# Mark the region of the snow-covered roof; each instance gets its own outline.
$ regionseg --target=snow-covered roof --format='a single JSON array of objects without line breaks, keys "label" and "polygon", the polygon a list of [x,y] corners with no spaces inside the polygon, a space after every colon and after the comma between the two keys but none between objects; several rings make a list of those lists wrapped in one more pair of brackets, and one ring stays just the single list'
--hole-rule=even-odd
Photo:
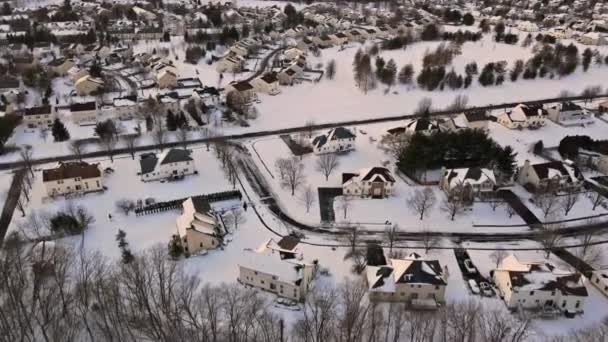
[{"label": "snow-covered roof", "polygon": [[446,170],[443,178],[447,178],[447,183],[450,189],[460,186],[473,185],[477,185],[482,184],[489,181],[493,184],[496,184],[495,176],[493,171],[489,169],[483,168],[473,167],[475,168],[466,168]]},{"label": "snow-covered roof", "polygon": [[197,231],[208,235],[217,236],[218,234],[216,228],[218,225],[218,221],[211,211],[209,204],[205,201],[198,198],[194,198],[190,197],[182,203],[182,213],[176,220],[176,225],[180,236],[185,236],[188,229],[193,229]]},{"label": "snow-covered roof", "polygon": [[361,170],[357,173],[343,173],[343,186],[346,186],[352,183],[357,183],[363,181],[375,182],[390,183],[394,183],[395,180],[390,170],[384,167],[373,167],[367,168]]},{"label": "snow-covered roof", "polygon": [[264,242],[257,249],[245,249],[242,260],[238,265],[256,271],[276,276],[281,281],[293,283],[298,285],[303,277],[303,267],[310,264],[304,261],[301,253],[294,258],[282,258],[281,252],[271,247],[276,246],[272,239]]},{"label": "snow-covered roof", "polygon": [[390,259],[390,265],[374,266],[368,266],[366,269],[366,275],[368,284],[370,291],[379,292],[394,292],[396,284],[404,283],[411,284],[419,284],[448,285],[444,278],[443,269],[437,260],[430,260],[423,258],[417,254],[413,253],[403,259]]}]

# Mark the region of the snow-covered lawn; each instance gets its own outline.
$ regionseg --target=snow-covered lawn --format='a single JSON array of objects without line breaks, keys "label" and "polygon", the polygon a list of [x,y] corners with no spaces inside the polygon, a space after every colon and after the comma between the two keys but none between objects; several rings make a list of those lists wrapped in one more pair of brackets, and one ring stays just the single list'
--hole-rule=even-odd
[{"label": "snow-covered lawn", "polygon": [[[118,256],[119,251],[116,247],[115,234],[119,228],[127,232],[127,240],[134,251],[139,251],[159,243],[166,244],[172,235],[176,233],[175,220],[180,211],[167,212],[136,217],[132,212],[128,217],[116,210],[115,202],[123,198],[133,200],[153,198],[158,202],[191,196],[218,192],[232,189],[212,152],[207,152],[204,147],[193,150],[193,155],[199,174],[186,177],[183,181],[159,183],[161,182],[142,182],[137,174],[139,170],[139,159],[133,160],[129,157],[117,159],[112,163],[106,159],[98,161],[102,170],[108,167],[114,168],[115,172],[104,176],[104,185],[109,189],[103,192],[87,194],[72,200],[73,204],[85,206],[95,218],[95,222],[85,233],[85,242],[87,249],[98,250],[110,256]],[[32,193],[32,202],[28,204],[27,213],[34,209],[53,213],[65,207],[68,201],[63,198],[51,199],[47,197],[42,180],[42,171],[36,171],[36,178]],[[24,220],[17,209],[9,230],[18,228]],[[79,238],[63,239],[69,244],[79,244]],[[53,167],[56,165],[43,165],[40,169]],[[112,220],[109,220],[108,214],[112,214]]]}]

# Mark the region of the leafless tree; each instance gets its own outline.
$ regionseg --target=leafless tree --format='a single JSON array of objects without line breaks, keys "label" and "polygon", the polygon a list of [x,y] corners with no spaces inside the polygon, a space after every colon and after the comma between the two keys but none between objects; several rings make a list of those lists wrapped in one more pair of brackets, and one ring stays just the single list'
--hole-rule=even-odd
[{"label": "leafless tree", "polygon": [[510,219],[511,218],[516,214],[514,213],[516,213],[512,206],[510,204],[506,203],[505,208]]},{"label": "leafless tree", "polygon": [[45,142],[47,141],[49,133],[49,129],[43,128],[42,127],[39,131],[39,137]]},{"label": "leafless tree", "polygon": [[138,144],[139,138],[140,137],[136,134],[127,134],[122,137],[123,141],[133,160],[135,159],[135,151]]},{"label": "leafless tree", "polygon": [[429,97],[424,97],[419,101],[416,109],[414,112],[415,115],[421,115],[426,114],[430,112],[432,107],[432,99],[428,98]]},{"label": "leafless tree", "polygon": [[434,234],[426,227],[424,227],[420,235],[422,244],[426,253],[427,253],[432,249],[438,247],[440,244],[440,239]]},{"label": "leafless tree", "polygon": [[488,203],[492,209],[492,211],[497,211],[495,210],[504,204],[504,202],[497,200],[490,200]]},{"label": "leafless tree", "polygon": [[423,190],[416,189],[414,193],[407,201],[408,206],[411,210],[419,215],[419,219],[423,221],[423,218],[429,214],[429,210],[435,205],[436,201],[436,197],[434,192],[430,187],[425,187]]},{"label": "leafless tree", "polygon": [[541,244],[546,254],[544,258],[549,258],[551,251],[560,244],[562,240],[562,236],[560,230],[562,225],[556,224],[543,224],[541,227],[541,231],[538,237],[539,241]]},{"label": "leafless tree", "polygon": [[343,218],[345,221],[349,210],[352,205],[352,198],[349,196],[343,196],[345,195],[338,197],[337,203],[337,207],[343,214]]},{"label": "leafless tree", "polygon": [[399,237],[400,229],[398,225],[399,224],[392,224],[386,226],[384,232],[385,241],[387,242],[389,249],[389,256],[391,256],[392,258],[394,244],[397,240]]},{"label": "leafless tree", "polygon": [[505,250],[499,249],[494,251],[490,254],[491,259],[495,262],[496,266],[497,268],[499,264],[507,255],[507,253]]},{"label": "leafless tree", "polygon": [[187,149],[188,144],[190,137],[190,132],[188,127],[180,127],[177,132],[177,137],[183,147],[183,149]]},{"label": "leafless tree", "polygon": [[456,111],[460,111],[466,109],[468,102],[468,98],[466,95],[460,94],[455,97],[453,101],[447,108],[447,110]]},{"label": "leafless tree", "polygon": [[[596,244],[597,240],[597,232],[588,230],[579,235],[578,238],[580,246],[574,250],[574,255],[578,257],[582,261],[586,263],[595,267],[601,266],[603,259],[603,251],[601,247]],[[592,219],[588,224],[592,226],[595,222],[594,223]]]},{"label": "leafless tree", "polygon": [[590,193],[589,198],[591,200],[593,207],[592,205],[592,210],[594,210],[598,207],[596,206],[601,206],[605,204],[606,202],[604,196],[600,193],[596,191],[594,191]]},{"label": "leafless tree", "polygon": [[287,167],[288,159],[284,158],[280,158],[275,161],[275,169],[278,174],[279,174],[281,182],[282,181],[284,181],[286,177],[286,171]]},{"label": "leafless tree", "polygon": [[357,247],[359,241],[360,233],[360,227],[357,225],[351,225],[349,223],[347,228],[344,228],[347,230],[345,236],[345,238],[348,244],[349,248],[349,250],[345,256],[345,258],[349,258],[355,251]]},{"label": "leafless tree", "polygon": [[316,165],[318,171],[322,173],[325,177],[327,182],[332,172],[338,167],[339,161],[335,153],[327,153],[329,154],[324,154],[320,156],[317,160]]},{"label": "leafless tree", "polygon": [[105,135],[99,138],[99,142],[101,146],[108,154],[112,163],[113,163],[114,151],[117,144],[116,136],[112,135]]},{"label": "leafless tree", "polygon": [[309,213],[310,210],[316,201],[316,198],[314,190],[309,186],[307,186],[302,193],[302,197],[301,200],[303,204],[304,204],[306,208],[306,212]]},{"label": "leafless tree", "polygon": [[443,199],[441,208],[444,212],[448,214],[449,218],[453,221],[454,221],[455,217],[459,215],[463,212],[464,208],[464,205],[462,201],[456,198],[449,199],[447,196]]},{"label": "leafless tree", "polygon": [[22,196],[21,197],[21,193],[20,193],[16,196],[18,196],[16,203],[17,208],[18,208],[22,215],[22,217],[25,217],[26,215],[25,209],[26,205],[26,203]]},{"label": "leafless tree", "polygon": [[25,145],[21,147],[20,152],[20,156],[21,162],[25,170],[30,173],[31,177],[34,177],[33,168],[33,150],[32,146],[28,145]]},{"label": "leafless tree", "polygon": [[364,249],[362,248],[356,248],[350,255],[350,259],[351,259],[353,263],[353,267],[352,271],[357,274],[361,274],[365,268],[366,264],[366,254]]},{"label": "leafless tree", "polygon": [[289,188],[291,191],[291,195],[294,196],[296,190],[305,184],[306,180],[304,170],[304,165],[295,157],[287,159],[283,166],[284,168],[284,177],[281,182],[282,186]]},{"label": "leafless tree", "polygon": [[243,210],[240,207],[236,207],[231,209],[229,219],[235,231],[238,230],[240,224],[244,222],[245,222],[245,218]]},{"label": "leafless tree", "polygon": [[550,192],[538,194],[533,199],[535,204],[540,208],[543,213],[545,219],[546,218],[554,214],[558,208],[559,204],[559,200],[555,194]]},{"label": "leafless tree", "polygon": [[578,201],[580,197],[579,192],[576,190],[568,190],[564,196],[561,196],[559,203],[564,212],[564,216],[567,216],[570,211],[571,211]]},{"label": "leafless tree", "polygon": [[304,130],[306,134],[309,139],[313,136],[315,132],[314,127],[316,125],[314,121],[312,120],[307,120],[305,123],[305,130]]},{"label": "leafless tree", "polygon": [[115,202],[116,207],[124,213],[124,215],[128,215],[131,211],[135,210],[136,205],[134,201],[128,199],[124,199],[124,198],[119,200]]},{"label": "leafless tree", "polygon": [[71,140],[69,144],[69,149],[72,154],[80,161],[82,161],[82,157],[85,152],[86,147],[85,143],[81,140]]},{"label": "leafless tree", "polygon": [[401,134],[386,134],[382,136],[378,146],[388,153],[393,157],[397,159],[408,145],[411,140],[412,135],[407,133]]},{"label": "leafless tree", "polygon": [[[166,132],[164,128],[157,128],[152,132],[154,142],[158,145],[161,151],[163,151],[165,142],[166,140]],[[162,124],[158,125],[162,127]]]},{"label": "leafless tree", "polygon": [[321,342],[330,341],[335,327],[335,320],[337,313],[337,307],[339,303],[338,295],[336,290],[332,288],[326,289],[318,289],[314,286],[309,292],[303,306],[301,318],[294,325],[294,335],[298,341]]}]

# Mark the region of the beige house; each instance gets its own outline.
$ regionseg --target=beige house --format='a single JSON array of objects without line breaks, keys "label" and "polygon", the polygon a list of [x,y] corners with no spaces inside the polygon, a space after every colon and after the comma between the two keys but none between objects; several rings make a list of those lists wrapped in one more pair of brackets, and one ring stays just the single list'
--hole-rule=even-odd
[{"label": "beige house", "polygon": [[378,198],[382,198],[391,196],[395,180],[390,171],[384,167],[374,167],[362,170],[357,173],[342,173],[342,184],[343,194],[349,196],[356,196]]},{"label": "beige house", "polygon": [[490,197],[493,192],[496,185],[496,179],[492,170],[484,168],[474,167],[475,168],[447,169],[442,167],[440,183],[440,187],[446,194],[450,200],[459,200],[468,203],[472,203],[475,198],[485,198]]},{"label": "beige house", "polygon": [[296,79],[299,75],[298,71],[290,67],[284,69],[280,71],[277,77],[281,85],[292,85],[295,83]]},{"label": "beige house", "polygon": [[203,250],[214,249],[220,246],[222,241],[222,232],[223,228],[221,222],[211,208],[208,202],[198,197],[190,197],[182,203],[182,213],[176,220],[177,230],[182,244],[186,253],[193,255]]},{"label": "beige house", "polygon": [[531,190],[538,192],[556,191],[572,189],[577,189],[581,187],[583,183],[583,176],[575,165],[571,165],[563,162],[557,161],[533,164],[527,159],[524,164],[518,171],[517,178],[517,182]]},{"label": "beige house", "polygon": [[48,63],[48,68],[51,72],[60,76],[64,76],[68,74],[68,72],[71,68],[75,66],[75,62],[73,60],[69,59],[56,59]]},{"label": "beige house", "polygon": [[546,124],[545,120],[547,117],[547,111],[540,106],[533,106],[524,104],[520,104],[510,110],[498,114],[496,117],[498,123],[510,129],[537,128],[544,126]]},{"label": "beige house", "polygon": [[80,125],[91,123],[95,123],[97,121],[97,117],[98,111],[96,102],[92,101],[91,102],[79,103],[74,103],[70,105],[70,111],[73,122],[74,122]]},{"label": "beige house", "polygon": [[303,301],[311,285],[314,265],[303,260],[303,255],[297,250],[298,239],[288,236],[276,242],[272,239],[268,240],[255,249],[246,249],[239,264],[239,274],[238,281],[243,284],[259,288],[276,294],[281,297],[287,298],[296,301]]},{"label": "beige house", "polygon": [[581,275],[562,270],[544,260],[540,261],[520,261],[515,255],[511,254],[501,260],[493,275],[495,283],[508,308],[513,309],[521,308],[528,309],[559,311],[572,314],[582,312],[588,293]]},{"label": "beige house", "polygon": [[608,175],[608,155],[602,155],[598,160],[596,165],[597,165],[598,172],[599,171],[606,175]]},{"label": "beige house", "polygon": [[259,93],[265,93],[271,95],[276,95],[280,93],[279,84],[278,79],[276,75],[272,73],[267,73],[262,76],[257,77],[251,81],[251,85],[253,86],[255,91]]},{"label": "beige house", "polygon": [[54,119],[54,115],[52,113],[52,107],[47,105],[45,106],[26,108],[23,114],[23,121],[26,126],[34,128],[44,128],[51,127],[53,123]]},{"label": "beige house", "polygon": [[84,68],[80,68],[76,66],[74,66],[68,70],[67,74],[72,82],[77,83],[75,82],[82,78],[89,75],[89,72]]},{"label": "beige house", "polygon": [[52,196],[65,195],[75,193],[83,193],[103,190],[102,175],[97,164],[89,164],[85,162],[61,162],[57,168],[43,170],[43,182],[48,196]]},{"label": "beige house", "polygon": [[88,75],[77,80],[74,86],[76,91],[77,95],[81,96],[90,95],[97,92],[104,87],[104,83],[102,79],[93,77]]},{"label": "beige house", "polygon": [[366,266],[366,278],[369,290],[369,297],[370,301],[382,302],[404,302],[414,307],[436,308],[441,304],[445,302],[445,292],[447,285],[448,273],[447,268],[442,268],[439,261],[425,259],[416,253],[412,253],[407,257],[403,259],[389,259],[389,264],[380,266]]},{"label": "beige house", "polygon": [[166,88],[175,87],[177,84],[177,74],[170,68],[164,68],[158,72],[156,76],[156,81],[159,88]]},{"label": "beige house", "polygon": [[255,96],[255,90],[253,86],[249,82],[245,81],[236,81],[228,84],[225,88],[225,93],[228,94],[232,92],[237,92],[244,102],[248,103],[254,100]]}]

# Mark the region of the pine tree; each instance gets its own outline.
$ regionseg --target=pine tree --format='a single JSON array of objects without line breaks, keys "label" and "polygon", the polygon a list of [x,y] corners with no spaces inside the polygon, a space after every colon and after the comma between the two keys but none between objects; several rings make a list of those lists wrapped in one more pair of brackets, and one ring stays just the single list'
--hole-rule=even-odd
[{"label": "pine tree", "polygon": [[397,73],[396,67],[397,69],[396,64],[394,60],[390,59],[383,69],[381,74],[380,81],[386,85],[390,88],[395,83],[396,71]]},{"label": "pine tree", "polygon": [[402,84],[410,84],[412,81],[414,73],[414,70],[412,64],[405,64],[401,69],[398,76],[399,82]]},{"label": "pine tree", "polygon": [[593,52],[588,48],[586,48],[583,53],[582,56],[583,56],[582,61],[583,71],[585,72],[587,71],[589,67],[593,56]]},{"label": "pine tree", "polygon": [[176,118],[172,111],[168,111],[166,117],[166,126],[168,131],[174,131],[176,130],[178,126]]},{"label": "pine tree", "polygon": [[59,142],[66,141],[70,139],[70,135],[67,129],[63,123],[57,118],[56,118],[53,123],[52,129],[52,133],[55,142]]},{"label": "pine tree", "polygon": [[377,56],[375,60],[376,72],[376,77],[379,79],[383,78],[382,77],[381,75],[386,64],[385,60],[382,57],[378,56]]}]

